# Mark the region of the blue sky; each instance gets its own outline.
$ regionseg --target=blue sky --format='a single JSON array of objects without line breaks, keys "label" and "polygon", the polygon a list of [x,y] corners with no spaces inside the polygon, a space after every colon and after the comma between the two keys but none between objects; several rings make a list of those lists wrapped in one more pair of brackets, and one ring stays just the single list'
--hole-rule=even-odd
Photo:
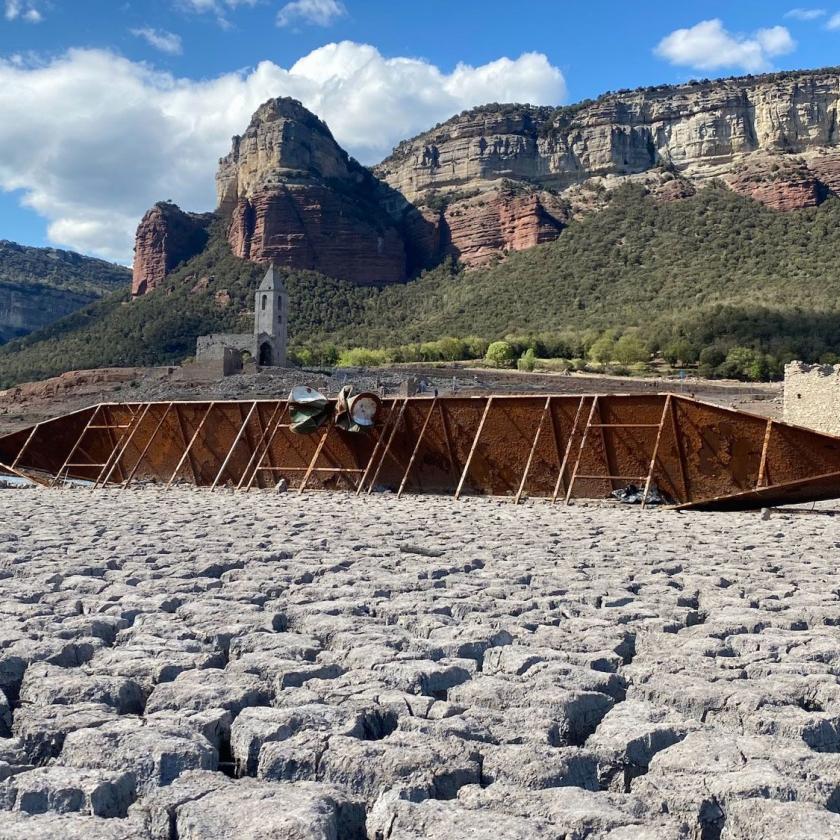
[{"label": "blue sky", "polygon": [[367,164],[382,158],[395,142],[473,104],[494,99],[560,103],[596,96],[604,91],[697,78],[840,64],[840,1],[797,6],[791,2],[650,2],[643,7],[621,2],[560,2],[556,0],[425,0],[421,3],[378,0],[111,0],[0,0],[0,219],[0,237],[35,245],[54,244],[129,262],[131,233],[143,211],[157,199],[173,198],[188,209],[211,209],[215,160],[227,151],[231,134],[243,131],[256,104],[272,95],[294,95],[327,120],[340,143]]}]

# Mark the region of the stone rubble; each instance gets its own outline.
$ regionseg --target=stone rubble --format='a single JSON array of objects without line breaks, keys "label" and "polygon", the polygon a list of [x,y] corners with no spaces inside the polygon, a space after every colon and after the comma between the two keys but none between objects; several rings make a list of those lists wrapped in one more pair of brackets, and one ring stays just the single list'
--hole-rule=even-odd
[{"label": "stone rubble", "polygon": [[128,491],[48,490],[4,494],[0,540],[0,839],[219,840],[232,837],[295,840],[499,840],[820,840],[840,837],[840,592],[836,575],[840,520],[818,513],[687,514],[604,505],[555,506],[539,501],[514,507],[509,500],[410,497],[217,491],[145,488]]}]

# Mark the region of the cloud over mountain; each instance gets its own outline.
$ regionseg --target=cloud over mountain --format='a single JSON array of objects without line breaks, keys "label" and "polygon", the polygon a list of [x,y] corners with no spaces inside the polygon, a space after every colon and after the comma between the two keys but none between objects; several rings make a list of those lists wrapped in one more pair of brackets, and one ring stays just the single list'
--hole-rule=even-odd
[{"label": "cloud over mountain", "polygon": [[155,201],[167,197],[190,209],[208,209],[214,205],[213,176],[218,158],[228,150],[231,136],[244,130],[256,106],[274,96],[293,96],[326,121],[341,145],[366,164],[385,157],[395,143],[469,107],[489,101],[515,101],[551,104],[563,101],[567,92],[563,74],[540,53],[526,53],[515,59],[503,58],[475,67],[460,63],[449,73],[422,59],[383,56],[374,46],[343,41],[318,48],[287,68],[267,60],[250,69],[205,80],[182,79],[107,51],[74,49],[44,64],[31,64],[20,58],[0,62],[0,147],[0,189],[23,191],[23,201],[49,221],[48,235],[54,243],[113,259],[129,261],[134,229],[143,212]]},{"label": "cloud over mountain", "polygon": [[780,26],[760,29],[750,35],[734,34],[725,29],[720,19],[712,19],[701,22],[690,28],[677,29],[662,39],[655,49],[657,55],[675,65],[687,66],[699,70],[713,70],[726,67],[736,68],[753,73],[771,69],[771,58],[794,51],[796,45],[787,28]]}]

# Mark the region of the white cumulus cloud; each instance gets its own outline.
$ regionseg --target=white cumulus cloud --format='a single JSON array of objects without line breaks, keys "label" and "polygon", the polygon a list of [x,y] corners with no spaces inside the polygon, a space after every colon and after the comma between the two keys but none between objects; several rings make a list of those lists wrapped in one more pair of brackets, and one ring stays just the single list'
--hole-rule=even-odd
[{"label": "white cumulus cloud", "polygon": [[750,35],[733,34],[726,30],[720,18],[701,22],[690,28],[678,29],[663,38],[654,50],[655,54],[675,65],[688,66],[698,70],[712,70],[728,67],[741,69],[752,73],[771,69],[771,58],[791,52],[797,47],[787,28],[780,26],[758,30]]},{"label": "white cumulus cloud", "polygon": [[39,8],[40,4],[34,0],[5,0],[5,4],[4,15],[7,20],[12,21],[20,19],[30,23],[40,23],[43,19],[43,14]]},{"label": "white cumulus cloud", "polygon": [[827,10],[820,8],[803,8],[800,7],[789,10],[785,15],[786,18],[791,18],[803,21],[813,21],[825,16]]},{"label": "white cumulus cloud", "polygon": [[293,24],[300,23],[322,26],[328,26],[335,20],[347,14],[346,6],[339,0],[293,0],[282,7],[278,12],[276,22],[279,27],[285,27]]},{"label": "white cumulus cloud", "polygon": [[152,47],[162,52],[172,55],[180,55],[183,50],[181,36],[164,30],[159,30],[149,27],[132,29],[131,33],[147,42]]},{"label": "white cumulus cloud", "polygon": [[477,67],[461,64],[448,74],[427,61],[413,58],[387,58],[370,45],[342,41],[318,48],[287,68],[266,60],[250,70],[199,81],[178,77],[106,51],[75,49],[46,63],[34,64],[22,57],[0,62],[0,190],[23,190],[23,202],[47,219],[49,239],[56,244],[120,261],[130,261],[134,230],[143,212],[157,200],[172,199],[188,210],[210,210],[215,204],[214,175],[219,157],[229,151],[231,135],[243,133],[255,108],[271,97],[292,95],[327,122],[339,143],[365,164],[381,160],[395,144],[468,107],[494,100],[555,104],[566,98],[564,75],[541,54],[528,52],[516,59],[503,58]]},{"label": "white cumulus cloud", "polygon": [[840,13],[836,13],[828,20],[826,24],[826,28],[830,30],[836,30],[840,29]]}]

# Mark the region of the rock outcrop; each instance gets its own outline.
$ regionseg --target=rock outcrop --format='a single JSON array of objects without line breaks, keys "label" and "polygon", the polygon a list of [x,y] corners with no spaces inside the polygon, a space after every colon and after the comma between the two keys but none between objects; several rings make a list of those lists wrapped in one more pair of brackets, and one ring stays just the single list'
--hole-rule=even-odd
[{"label": "rock outcrop", "polygon": [[568,214],[564,205],[557,197],[545,192],[526,192],[519,195],[509,189],[483,193],[473,198],[460,201],[448,207],[444,215],[448,238],[447,251],[469,267],[478,267],[492,262],[508,252],[524,250],[557,238],[568,219]]},{"label": "rock outcrop", "polygon": [[406,277],[406,255],[402,235],[377,201],[377,183],[368,171],[351,159],[336,143],[326,125],[293,99],[272,99],[257,110],[244,136],[234,138],[232,152],[220,162],[217,180],[219,211],[229,220],[228,239],[235,255],[257,262],[270,262],[291,268],[310,269],[362,285],[383,285]]},{"label": "rock outcrop", "polygon": [[410,201],[473,188],[486,189],[488,184],[506,179],[562,190],[595,177],[628,176],[659,167],[676,170],[697,181],[723,176],[735,162],[758,151],[782,156],[803,155],[806,162],[821,155],[828,148],[836,149],[840,135],[837,126],[840,71],[827,70],[649,88],[603,95],[598,101],[556,108],[509,105],[490,105],[468,111],[415,138],[402,143],[373,171]]},{"label": "rock outcrop", "polygon": [[145,214],[137,230],[133,271],[132,296],[142,295],[156,288],[175,267],[203,250],[208,240],[208,229],[214,215],[210,213],[201,214],[184,212],[177,205],[167,202],[159,202]]},{"label": "rock outcrop", "polygon": [[41,328],[81,308],[104,295],[127,287],[131,272],[125,267],[55,248],[39,248],[22,245],[6,240],[0,240],[0,344]]},{"label": "rock outcrop", "polygon": [[[564,107],[494,104],[467,111],[423,134],[399,144],[385,161],[368,171],[339,148],[326,125],[293,99],[274,99],[259,107],[243,137],[234,137],[232,152],[221,161],[217,177],[218,206],[233,253],[248,260],[319,272],[365,286],[399,282],[449,255],[472,268],[558,237],[570,219],[605,207],[611,190],[627,181],[643,184],[658,201],[680,200],[714,179],[776,210],[793,210],[818,204],[840,189],[840,131],[837,126],[840,70],[828,69],[664,86],[606,94],[597,100]],[[140,227],[135,265],[135,294],[153,288],[190,249],[170,230],[172,220],[151,210]]]},{"label": "rock outcrop", "polygon": [[0,282],[0,343],[20,337],[49,324],[83,307],[94,300],[94,296],[53,288],[43,285],[20,285]]}]

